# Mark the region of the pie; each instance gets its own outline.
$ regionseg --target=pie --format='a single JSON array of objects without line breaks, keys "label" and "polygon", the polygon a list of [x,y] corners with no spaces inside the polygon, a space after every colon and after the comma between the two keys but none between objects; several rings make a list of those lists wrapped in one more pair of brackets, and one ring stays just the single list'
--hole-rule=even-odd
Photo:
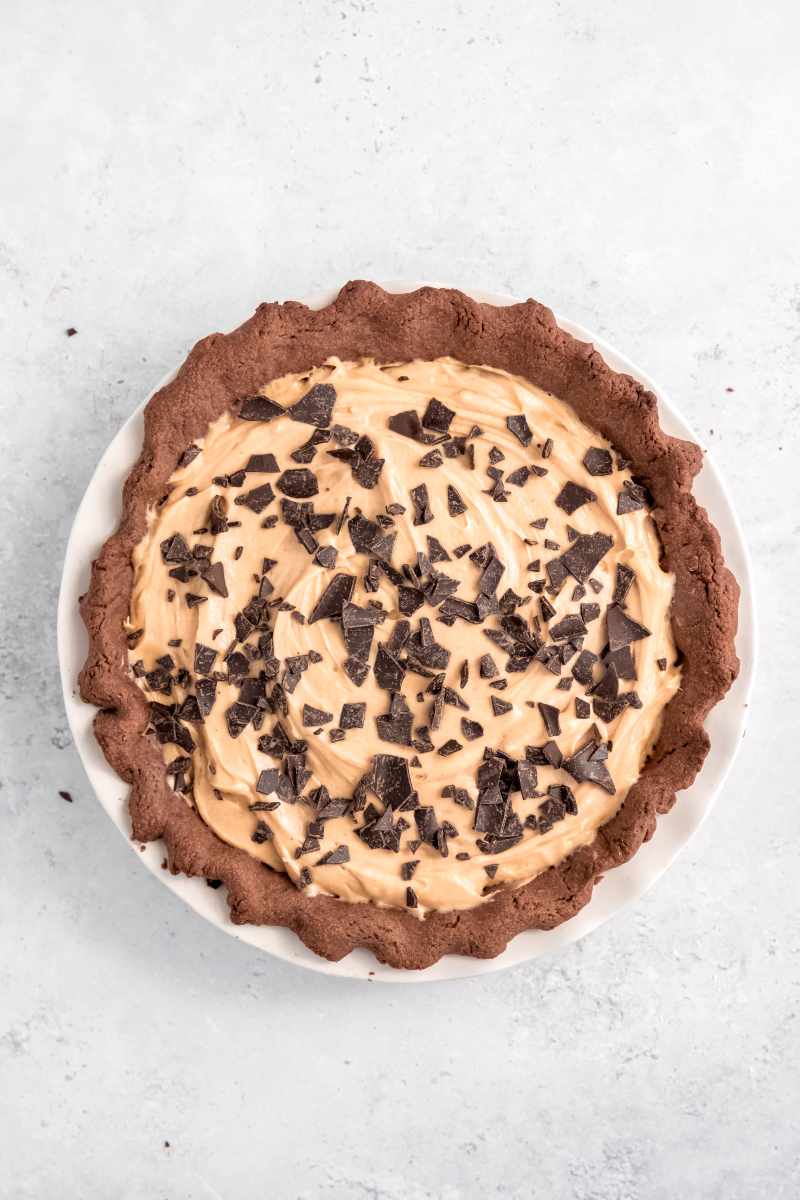
[{"label": "pie", "polygon": [[702,451],[661,431],[654,396],[559,328],[550,312],[533,301],[502,308],[479,304],[457,291],[427,288],[402,296],[356,281],[320,312],[296,303],[265,304],[237,331],[201,340],[174,378],[147,405],[143,451],[125,486],[122,522],[96,559],[82,609],[91,644],[80,682],[83,698],[99,707],[95,733],[110,763],[129,785],[133,837],[166,843],[169,868],[227,888],[232,921],[286,925],[319,955],[336,960],[361,945],[392,966],[421,969],[448,953],[493,957],[522,929],[552,929],[583,907],[607,870],[630,859],[699,770],[709,746],[704,719],[735,678],[738,587],[723,561],[718,534],[690,493]]}]

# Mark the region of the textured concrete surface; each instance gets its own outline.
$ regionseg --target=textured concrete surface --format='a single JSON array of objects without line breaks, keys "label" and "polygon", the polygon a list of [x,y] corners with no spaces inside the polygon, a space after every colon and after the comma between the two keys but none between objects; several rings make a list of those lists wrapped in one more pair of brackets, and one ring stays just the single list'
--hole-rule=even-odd
[{"label": "textured concrete surface", "polygon": [[[0,791],[0,1197],[10,1198],[414,1200],[546,1196],[552,1199],[796,1197],[800,1185],[798,1010],[800,991],[797,780],[792,758],[798,731],[798,360],[800,309],[797,227],[798,8],[793,4],[672,3],[356,2],[99,3],[5,0],[0,17],[3,191],[0,227],[2,419],[2,787]],[[353,276],[437,278],[536,296],[608,337],[661,381],[713,450],[735,493],[756,563],[764,656],[745,747],[715,812],[687,853],[639,906],[560,957],[477,982],[395,989],[327,980],[269,961],[200,922],[143,871],[90,794],[61,712],[53,626],[61,556],[73,512],[103,447],[146,390],[206,331],[234,326],[261,299],[307,294]]]}]

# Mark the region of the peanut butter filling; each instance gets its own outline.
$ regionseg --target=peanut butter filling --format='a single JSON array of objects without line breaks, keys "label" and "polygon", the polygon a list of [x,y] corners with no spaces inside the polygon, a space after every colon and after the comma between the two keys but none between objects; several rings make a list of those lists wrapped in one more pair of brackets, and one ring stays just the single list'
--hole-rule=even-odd
[{"label": "peanut butter filling", "polygon": [[[320,369],[266,383],[262,420],[224,414],[184,458],[134,554],[135,577],[129,618],[131,666],[154,707],[154,724],[178,787],[215,833],[314,893],[424,911],[468,908],[488,900],[496,886],[521,886],[589,841],[624,801],[658,735],[663,710],[681,682],[668,618],[674,579],[659,566],[660,545],[641,490],[604,440],[578,420],[568,404],[505,372],[444,359],[387,366],[331,360]],[[375,762],[402,759],[411,790],[372,836],[389,794],[375,783]],[[283,414],[319,384],[333,388],[336,404],[320,430],[312,402],[295,417]],[[349,617],[313,616],[336,577],[345,575]],[[327,526],[297,515],[302,504],[335,517]],[[241,617],[260,594],[260,623]],[[354,441],[356,434],[370,439],[369,455]],[[427,426],[398,415],[430,416]],[[196,645],[210,649],[197,664]]]}]

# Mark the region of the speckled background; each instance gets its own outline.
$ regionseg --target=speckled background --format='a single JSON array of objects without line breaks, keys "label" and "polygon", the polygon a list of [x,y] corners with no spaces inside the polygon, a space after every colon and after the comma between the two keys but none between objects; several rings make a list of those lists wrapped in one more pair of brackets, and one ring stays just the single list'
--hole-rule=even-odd
[{"label": "speckled background", "polygon": [[[4,0],[0,20],[3,195],[0,228],[2,420],[2,786],[0,790],[0,1195],[3,1199],[270,1200],[411,1200],[546,1196],[550,1200],[793,1197],[800,1188],[798,784],[791,763],[798,732],[797,617],[800,294],[797,229],[800,16],[796,4],[499,2],[205,2]],[[480,981],[395,989],[324,979],[269,960],[200,922],[140,867],[90,793],[65,725],[55,659],[54,614],[63,549],[73,513],[99,455],[128,412],[201,333],[238,324],[260,299],[303,295],[355,276],[432,278],[535,296],[607,337],[657,378],[698,429],[731,483],[755,559],[764,651],[749,733],[723,797],[691,849],[637,907],[561,956]]]}]

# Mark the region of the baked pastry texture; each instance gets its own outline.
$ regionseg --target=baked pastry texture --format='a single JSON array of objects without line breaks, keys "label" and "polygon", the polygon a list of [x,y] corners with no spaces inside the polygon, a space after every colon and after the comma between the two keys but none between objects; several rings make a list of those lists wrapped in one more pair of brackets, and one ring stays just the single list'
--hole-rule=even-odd
[{"label": "baked pastry texture", "polygon": [[[222,881],[228,890],[232,921],[286,925],[317,953],[336,960],[358,945],[370,948],[380,960],[401,967],[424,968],[446,953],[493,957],[523,928],[551,929],[579,911],[606,870],[630,858],[655,829],[657,813],[667,811],[699,770],[709,745],[703,725],[708,711],[724,694],[739,670],[734,648],[739,588],[723,562],[718,534],[691,495],[692,480],[703,462],[699,447],[665,436],[659,428],[655,398],[632,378],[612,372],[595,350],[560,331],[549,311],[533,301],[502,308],[479,304],[455,290],[425,288],[407,295],[389,295],[372,283],[346,284],[333,304],[318,312],[296,303],[262,305],[248,322],[229,335],[213,335],[198,343],[173,381],[147,404],[143,451],[125,486],[122,522],[93,565],[91,585],[80,605],[91,643],[80,681],[82,697],[99,707],[95,733],[111,765],[131,786],[130,809],[135,840],[165,840],[170,870]],[[162,749],[152,732],[150,706],[129,667],[127,622],[134,583],[134,554],[182,456],[212,423],[277,377],[319,366],[332,357],[347,361],[371,358],[383,364],[446,357],[511,372],[568,403],[583,423],[612,443],[652,502],[651,514],[663,549],[663,565],[676,579],[670,617],[680,661],[680,688],[666,706],[657,743],[618,811],[587,844],[521,887],[497,889],[487,903],[425,914],[311,894],[245,851],[221,840],[168,781]]]}]

